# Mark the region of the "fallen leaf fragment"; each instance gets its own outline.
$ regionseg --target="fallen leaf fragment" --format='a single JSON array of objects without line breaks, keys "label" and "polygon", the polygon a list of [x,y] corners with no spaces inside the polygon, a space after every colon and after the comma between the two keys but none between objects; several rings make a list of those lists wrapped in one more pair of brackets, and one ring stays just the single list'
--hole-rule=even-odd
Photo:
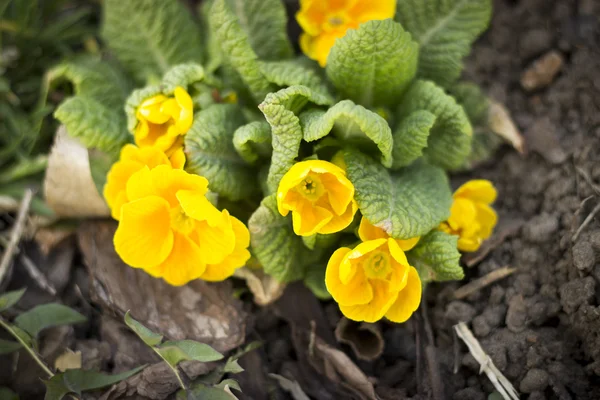
[{"label": "fallen leaf fragment", "polygon": [[44,182],[44,194],[46,201],[52,210],[60,217],[101,217],[110,215],[109,209],[93,181],[90,169],[88,150],[77,140],[69,136],[64,126],[60,126],[57,131],[54,145],[51,150]]},{"label": "fallen leaf fragment", "polygon": [[564,58],[558,51],[552,50],[541,57],[525,70],[521,77],[521,85],[525,90],[530,91],[546,87],[550,84],[561,69],[564,63]]},{"label": "fallen leaf fragment", "polygon": [[293,381],[283,376],[276,374],[270,373],[269,376],[277,380],[281,388],[290,393],[294,400],[311,400],[304,392],[300,386],[297,381]]},{"label": "fallen leaf fragment", "polygon": [[349,345],[357,357],[362,360],[368,361],[372,361],[376,359],[383,353],[384,345],[384,341],[378,325],[374,324],[354,322],[344,317],[338,322],[335,331],[335,335],[338,342]]},{"label": "fallen leaf fragment", "polygon": [[521,154],[525,154],[526,151],[524,138],[518,129],[506,107],[502,104],[494,100],[490,99],[490,103],[488,111],[488,126],[490,130],[507,141]]},{"label": "fallen leaf fragment", "polygon": [[257,305],[264,306],[270,304],[280,298],[285,290],[286,284],[280,282],[271,276],[267,275],[260,269],[254,269],[246,267],[242,267],[235,271],[234,276],[245,280],[248,287],[254,296],[254,300]]},{"label": "fallen leaf fragment", "polygon": [[69,369],[77,369],[81,368],[82,364],[82,353],[79,351],[74,352],[68,348],[67,351],[58,357],[55,361],[54,365],[57,370],[63,372]]}]

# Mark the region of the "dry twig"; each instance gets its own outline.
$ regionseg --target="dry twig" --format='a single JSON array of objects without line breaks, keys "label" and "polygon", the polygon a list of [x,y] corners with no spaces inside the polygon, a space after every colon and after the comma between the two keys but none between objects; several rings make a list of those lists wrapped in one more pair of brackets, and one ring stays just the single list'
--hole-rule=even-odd
[{"label": "dry twig", "polygon": [[454,295],[455,299],[463,299],[471,294],[476,292],[493,283],[510,275],[516,271],[516,268],[511,268],[505,265],[504,267],[494,270],[484,276],[470,282],[466,284],[455,290]]},{"label": "dry twig", "polygon": [[580,226],[575,233],[571,239],[573,243],[576,242],[579,236],[585,227],[590,224],[590,223],[594,218],[599,211],[600,213],[600,203],[595,206],[595,207],[588,215]]},{"label": "dry twig", "polygon": [[39,287],[54,296],[57,292],[53,285],[46,277],[37,267],[33,261],[30,258],[23,254],[18,257],[21,263],[30,277],[34,280]]},{"label": "dry twig", "polygon": [[480,373],[485,372],[488,377],[498,392],[502,395],[505,400],[519,400],[518,392],[516,390],[504,375],[496,368],[491,359],[482,348],[480,344],[469,329],[465,323],[461,322],[454,326],[454,328],[457,334],[465,343],[468,347],[470,352],[476,360],[481,366]]},{"label": "dry twig", "polygon": [[8,272],[14,255],[16,251],[24,230],[27,216],[30,208],[33,195],[33,189],[26,189],[23,196],[16,220],[12,229],[9,242],[2,256],[0,263],[0,284],[2,283]]}]

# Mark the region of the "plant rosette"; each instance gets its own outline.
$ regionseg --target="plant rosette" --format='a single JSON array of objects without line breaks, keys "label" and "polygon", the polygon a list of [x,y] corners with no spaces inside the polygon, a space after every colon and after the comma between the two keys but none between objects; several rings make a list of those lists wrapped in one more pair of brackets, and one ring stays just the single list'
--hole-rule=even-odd
[{"label": "plant rosette", "polygon": [[344,315],[353,320],[373,322],[383,318],[405,322],[418,307],[426,282],[463,279],[459,251],[475,251],[491,234],[498,218],[491,206],[497,194],[490,181],[474,180],[452,193],[447,173],[465,169],[491,154],[499,142],[490,139],[486,96],[472,83],[459,82],[463,61],[475,39],[488,27],[492,0],[446,1],[441,5],[431,0],[373,1],[301,1],[296,17],[303,31],[298,40],[305,56],[296,56],[286,30],[287,16],[282,0],[211,0],[199,7],[199,24],[177,0],[136,0],[136,6],[117,0],[104,1],[103,39],[120,66],[97,59],[67,62],[54,70],[53,79],[71,81],[75,94],[62,103],[54,114],[83,145],[103,152],[114,162],[95,177],[118,224],[114,248],[127,264],[179,286],[195,279],[224,280],[250,260],[281,283],[301,280],[321,299],[334,298]]}]

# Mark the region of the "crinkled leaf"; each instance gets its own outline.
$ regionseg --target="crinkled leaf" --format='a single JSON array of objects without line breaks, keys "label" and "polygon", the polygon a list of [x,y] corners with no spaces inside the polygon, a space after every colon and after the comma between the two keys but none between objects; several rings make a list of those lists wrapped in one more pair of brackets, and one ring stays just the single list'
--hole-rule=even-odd
[{"label": "crinkled leaf", "polygon": [[5,387],[0,387],[0,399],[7,400],[19,400],[19,396],[11,390]]},{"label": "crinkled leaf", "polygon": [[205,0],[200,3],[198,9],[200,24],[200,28],[202,32],[203,45],[206,55],[206,61],[204,65],[207,73],[212,74],[222,65],[223,60],[221,48],[213,29],[212,24],[211,10],[214,2],[213,0]]},{"label": "crinkled leaf", "polygon": [[127,69],[138,81],[143,82],[149,79],[156,79],[163,75],[169,68],[175,65],[191,61],[202,62],[202,46],[200,38],[200,31],[192,19],[189,12],[179,0],[162,0],[158,2],[154,0],[105,0],[103,4],[104,21],[102,31],[102,35],[112,52]]},{"label": "crinkled leaf", "polygon": [[273,150],[267,183],[271,193],[275,192],[282,177],[293,164],[298,154],[303,135],[299,119],[297,115],[308,102],[320,105],[330,105],[332,101],[329,97],[314,91],[305,86],[292,86],[269,94],[259,106],[271,128]]},{"label": "crinkled leaf", "polygon": [[234,201],[246,198],[256,192],[258,188],[256,180],[256,174],[237,153],[233,144],[233,138],[235,130],[244,124],[245,120],[239,107],[232,104],[217,104],[199,112],[195,115],[193,124],[185,137],[185,149],[187,157],[186,171],[207,177],[211,190]]},{"label": "crinkled leaf", "polygon": [[470,82],[461,82],[452,86],[449,90],[450,94],[455,98],[456,102],[462,106],[470,121],[473,126],[480,126],[487,123],[489,107],[489,100],[478,85]]},{"label": "crinkled leaf", "polygon": [[305,269],[314,257],[315,252],[307,249],[304,245],[301,237],[295,235],[292,229],[291,216],[283,217],[278,213],[275,194],[264,199],[259,207],[249,219],[248,227],[251,234],[251,244],[253,253],[263,267],[265,272],[280,281],[287,282],[302,279],[305,273]]},{"label": "crinkled leaf", "polygon": [[254,163],[260,158],[266,158],[270,157],[272,152],[271,141],[271,129],[269,124],[265,121],[254,121],[250,123],[242,126],[234,131],[233,142],[234,147],[240,156],[248,163]]},{"label": "crinkled leaf", "polygon": [[293,50],[287,34],[287,14],[282,0],[227,0],[230,7],[235,12],[241,27],[248,37],[249,42],[252,48],[261,59],[266,60],[279,60],[293,56]]},{"label": "crinkled leaf", "polygon": [[207,362],[216,361],[222,359],[223,355],[218,352],[208,345],[191,340],[181,340],[179,341],[168,341],[163,343],[156,349],[166,361],[168,363],[172,366],[176,366],[182,361],[186,361],[193,360],[203,362]]},{"label": "crinkled leaf", "polygon": [[469,54],[473,42],[487,27],[490,21],[492,5],[492,0],[441,0],[433,2],[420,0],[403,0],[397,2],[397,11],[396,18],[413,36],[420,46],[418,77],[425,79],[430,79],[445,87],[449,86],[460,76],[463,66],[462,59]]},{"label": "crinkled leaf", "polygon": [[15,325],[22,329],[34,338],[44,329],[55,326],[81,323],[87,320],[85,316],[74,310],[64,305],[55,303],[50,303],[37,306],[17,316],[14,321]]},{"label": "crinkled leaf", "polygon": [[408,262],[417,269],[423,282],[432,281],[439,281],[460,280],[464,278],[464,272],[459,262],[460,254],[457,248],[457,236],[434,230],[420,239],[416,247],[407,253]]},{"label": "crinkled leaf", "polygon": [[69,369],[63,373],[57,374],[47,381],[44,381],[46,388],[45,400],[61,400],[66,394],[73,393],[80,395],[84,391],[98,389],[112,385],[130,377],[141,371],[146,366],[143,365],[128,371],[114,375],[107,375],[99,372],[76,369]]},{"label": "crinkled leaf", "polygon": [[210,14],[212,26],[217,39],[221,46],[221,49],[225,58],[237,72],[245,84],[250,90],[256,102],[261,101],[272,89],[271,85],[261,72],[257,55],[252,48],[249,37],[244,31],[238,18],[226,0],[215,0]]},{"label": "crinkled leaf", "polygon": [[152,331],[133,318],[131,316],[129,310],[125,315],[124,320],[125,324],[138,335],[143,342],[149,346],[156,346],[162,342],[163,336]]},{"label": "crinkled leaf", "polygon": [[402,167],[409,165],[414,161],[423,155],[423,151],[427,146],[429,133],[436,119],[435,115],[425,110],[419,110],[410,114],[399,123],[393,133],[393,163],[392,168],[396,169]]},{"label": "crinkled leaf", "polygon": [[109,105],[120,109],[124,101],[132,90],[132,84],[122,72],[111,63],[96,57],[82,57],[75,60],[62,63],[51,69],[48,73],[47,77],[50,88],[65,80],[70,81],[73,85],[75,95],[89,97],[105,105]]},{"label": "crinkled leaf", "polygon": [[281,88],[296,85],[303,85],[327,97],[331,97],[324,81],[314,70],[300,63],[298,59],[293,60],[276,61],[264,62],[260,62],[260,69],[267,80],[272,83]]},{"label": "crinkled leaf", "polygon": [[114,158],[103,152],[99,151],[95,149],[89,149],[88,152],[89,167],[91,175],[93,181],[96,186],[98,193],[103,193],[103,189],[106,183],[107,174],[111,168],[113,163],[115,162]]},{"label": "crinkled leaf", "polygon": [[321,300],[328,300],[332,298],[332,297],[328,291],[325,282],[325,273],[326,269],[325,265],[315,263],[307,267],[306,276],[304,280],[304,284],[312,291],[315,296]]},{"label": "crinkled leaf", "polygon": [[[0,339],[0,355],[7,354],[11,353],[21,348],[23,346],[19,342]],[[1,396],[0,399],[2,398]]]},{"label": "crinkled leaf", "polygon": [[175,87],[180,86],[187,89],[190,84],[204,80],[205,75],[203,67],[196,63],[186,63],[184,64],[180,64],[173,67],[166,72],[163,77],[162,82],[165,87],[163,90],[164,93],[170,93],[174,91]]},{"label": "crinkled leaf", "polygon": [[326,111],[313,109],[301,114],[300,118],[304,133],[304,140],[311,142],[322,138],[332,131],[343,143],[357,146],[366,152],[370,150],[379,154],[382,164],[389,168],[392,164],[392,152],[393,142],[391,130],[386,120],[379,115],[359,105],[354,104],[351,100],[343,100],[333,106]]},{"label": "crinkled leaf", "polygon": [[455,169],[461,166],[471,151],[472,128],[468,118],[462,107],[456,102],[454,98],[445,93],[443,89],[429,81],[417,80],[409,89],[405,95],[399,109],[399,118],[405,118],[415,111],[425,110],[435,115],[436,119],[430,130],[427,147],[424,149],[424,153],[429,162],[446,169]]},{"label": "crinkled leaf", "polygon": [[0,312],[5,310],[11,307],[17,303],[21,298],[25,294],[26,288],[14,291],[10,291],[0,295]]},{"label": "crinkled leaf", "polygon": [[76,96],[68,99],[61,104],[56,110],[54,115],[66,128],[69,135],[77,139],[88,148],[96,148],[111,154],[118,154],[122,146],[128,142],[130,138],[125,127],[125,119],[121,109],[108,106],[90,97]]},{"label": "crinkled leaf", "polygon": [[437,226],[448,217],[452,201],[452,196],[448,180],[443,170],[424,163],[417,163],[396,172],[389,171],[380,164],[371,158],[354,149],[345,149],[344,154],[344,160],[347,166],[347,175],[355,188],[355,197],[362,214],[374,225],[383,229],[394,238],[405,239],[411,238],[425,234]]},{"label": "crinkled leaf", "polygon": [[360,104],[367,106],[395,104],[417,73],[418,45],[411,38],[411,34],[405,31],[400,24],[389,19],[380,21],[369,21],[360,25],[358,29],[350,29],[343,37],[336,40],[327,61],[326,71],[328,77],[344,98],[349,98]]}]

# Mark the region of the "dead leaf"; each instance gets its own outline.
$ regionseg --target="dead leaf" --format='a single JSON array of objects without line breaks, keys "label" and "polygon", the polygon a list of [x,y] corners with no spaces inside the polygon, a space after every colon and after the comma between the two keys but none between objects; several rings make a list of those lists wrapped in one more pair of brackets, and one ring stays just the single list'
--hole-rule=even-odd
[{"label": "dead leaf", "polygon": [[332,381],[350,388],[356,392],[361,394],[363,399],[373,400],[377,399],[373,385],[368,378],[352,361],[345,353],[325,343],[321,338],[314,336],[314,348],[313,359],[317,362],[323,362],[326,376]]},{"label": "dead leaf", "polygon": [[376,359],[383,353],[384,345],[384,341],[377,324],[361,323],[353,321],[343,317],[338,322],[335,332],[336,339],[341,343],[349,345],[357,357],[362,360],[368,361],[372,361]]},{"label": "dead leaf", "polygon": [[58,357],[55,361],[54,365],[55,369],[59,370],[59,371],[63,372],[69,369],[77,369],[81,368],[82,364],[82,353],[79,351],[74,352],[68,348],[67,351]]},{"label": "dead leaf", "polygon": [[160,333],[173,340],[191,339],[208,344],[220,352],[224,353],[241,345],[245,339],[247,314],[242,307],[242,303],[233,296],[231,282],[210,283],[198,280],[181,287],[171,286],[160,279],[153,278],[140,269],[132,268],[123,263],[114,250],[113,239],[117,224],[112,221],[91,221],[79,227],[78,236],[79,243],[92,280],[91,287],[92,299],[121,318],[130,309],[132,316],[150,329]]},{"label": "dead leaf", "polygon": [[276,374],[271,373],[269,376],[277,380],[281,388],[290,393],[294,400],[311,400],[304,392],[300,386],[297,381],[293,381],[283,376]]},{"label": "dead leaf", "polygon": [[278,281],[274,278],[264,273],[264,271],[260,269],[252,269],[247,267],[243,267],[236,270],[233,276],[245,280],[249,289],[253,293],[255,303],[261,306],[264,306],[270,304],[278,299],[284,292],[286,285]]},{"label": "dead leaf", "polygon": [[488,126],[490,130],[507,141],[521,154],[525,154],[526,152],[524,139],[513,120],[509,112],[504,105],[490,98],[490,104],[488,114]]},{"label": "dead leaf", "polygon": [[61,125],[57,131],[54,145],[50,152],[44,185],[44,195],[47,203],[59,217],[93,217],[110,216],[110,211],[104,200],[98,191],[91,175],[88,151],[80,142],[68,135],[65,127]]}]

